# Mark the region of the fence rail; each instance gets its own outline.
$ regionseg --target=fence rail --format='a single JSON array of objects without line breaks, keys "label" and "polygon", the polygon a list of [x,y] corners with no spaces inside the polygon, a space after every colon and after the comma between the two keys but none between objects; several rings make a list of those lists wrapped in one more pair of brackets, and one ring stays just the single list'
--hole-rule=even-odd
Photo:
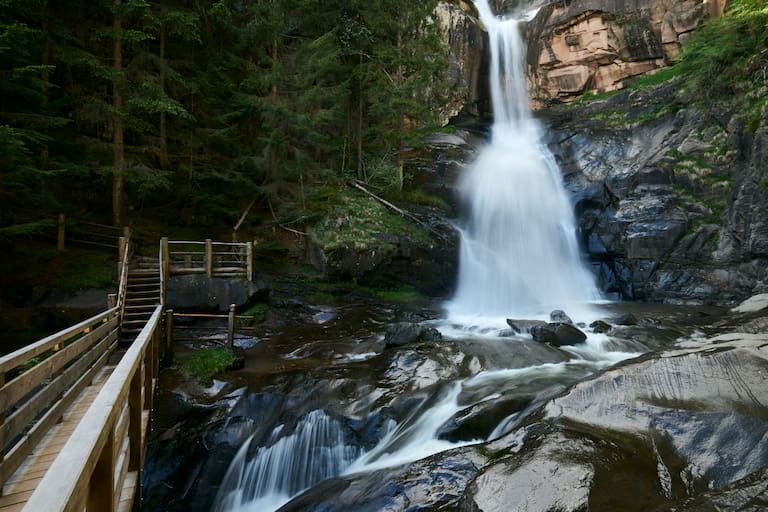
[{"label": "fence rail", "polygon": [[68,243],[73,243],[115,249],[119,248],[119,242],[121,237],[127,238],[131,230],[127,227],[116,227],[87,221],[66,219],[65,214],[59,214],[57,221],[57,248],[62,251]]},{"label": "fence rail", "polygon": [[239,243],[215,242],[210,239],[203,241],[173,241],[162,237],[160,250],[163,273],[166,278],[174,275],[195,274],[205,274],[209,277],[220,277],[245,276],[250,282],[253,278],[253,248],[251,242]]},{"label": "fence rail", "polygon": [[58,422],[67,408],[103,365],[116,346],[119,332],[119,308],[115,307],[73,326],[0,358],[0,446],[4,455],[0,455],[0,488],[16,470],[53,425]]},{"label": "fence rail", "polygon": [[122,500],[138,503],[140,499],[140,486],[146,439],[155,379],[158,372],[161,335],[161,317],[162,307],[158,305],[147,323],[120,361],[59,454],[53,462],[27,503],[25,509],[50,512],[84,510],[104,512],[116,511]]}]

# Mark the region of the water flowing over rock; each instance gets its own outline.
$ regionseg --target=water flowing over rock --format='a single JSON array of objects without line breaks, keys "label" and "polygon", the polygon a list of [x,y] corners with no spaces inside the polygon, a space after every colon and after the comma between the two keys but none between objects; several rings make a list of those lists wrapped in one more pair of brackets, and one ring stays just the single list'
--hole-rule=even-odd
[{"label": "water flowing over rock", "polygon": [[540,141],[539,126],[531,117],[522,62],[523,46],[517,21],[496,19],[486,1],[477,2],[481,18],[489,33],[491,55],[490,74],[494,119],[491,144],[483,149],[470,169],[462,179],[461,188],[470,210],[467,226],[462,231],[459,277],[456,294],[447,306],[449,317],[471,324],[471,316],[502,317],[508,314],[541,316],[557,305],[584,303],[599,297],[592,278],[581,263],[570,204],[562,188],[559,169]]}]

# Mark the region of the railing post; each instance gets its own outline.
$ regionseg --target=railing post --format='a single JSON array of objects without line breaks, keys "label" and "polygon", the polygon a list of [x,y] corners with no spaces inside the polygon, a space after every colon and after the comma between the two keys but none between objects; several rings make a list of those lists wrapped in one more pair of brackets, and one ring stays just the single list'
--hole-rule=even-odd
[{"label": "railing post", "polygon": [[117,294],[108,294],[107,297],[107,308],[110,309],[116,307],[117,303]]},{"label": "railing post", "polygon": [[126,237],[121,236],[119,239],[119,243],[118,247],[119,255],[118,267],[122,266],[125,253],[125,250],[128,238]]},{"label": "railing post", "polygon": [[123,237],[127,239],[131,238],[130,237],[130,231],[131,231],[129,226],[124,226],[123,229]]},{"label": "railing post", "polygon": [[236,305],[231,303],[229,310],[228,321],[227,346],[232,351],[234,347],[234,341],[235,319],[235,313]]},{"label": "railing post", "polygon": [[100,511],[109,512],[115,510],[115,481],[114,477],[115,473],[115,438],[114,425],[109,425],[111,430],[97,462],[91,475],[86,508],[89,511]]},{"label": "railing post", "polygon": [[166,280],[169,279],[170,275],[169,271],[170,269],[169,246],[169,242],[167,237],[161,237],[161,251],[162,263],[163,274]]},{"label": "railing post", "polygon": [[[139,365],[132,378],[130,384],[128,401],[129,405],[129,427],[128,431],[129,441],[129,458],[128,471],[140,471],[143,465],[143,456],[142,423],[142,413],[144,409],[142,390],[144,382],[142,373],[142,365]],[[136,482],[141,482],[140,477]]]},{"label": "railing post", "polygon": [[213,245],[211,239],[205,239],[205,262],[206,274],[209,279],[213,276]]},{"label": "railing post", "polygon": [[247,280],[252,282],[253,278],[253,245],[251,241],[246,242],[246,250]]},{"label": "railing post", "polygon": [[57,249],[62,252],[65,248],[65,214],[61,212],[58,216],[58,221],[57,244]]},{"label": "railing post", "polygon": [[173,309],[167,309],[165,312],[166,315],[165,320],[165,344],[163,354],[163,365],[167,367],[172,366],[174,357],[173,340]]}]

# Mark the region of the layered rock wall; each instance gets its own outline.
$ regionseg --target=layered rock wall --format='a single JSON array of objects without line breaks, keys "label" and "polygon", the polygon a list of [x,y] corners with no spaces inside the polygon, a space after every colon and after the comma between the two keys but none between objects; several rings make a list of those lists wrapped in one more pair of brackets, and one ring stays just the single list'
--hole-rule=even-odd
[{"label": "layered rock wall", "polygon": [[479,115],[478,103],[485,94],[482,90],[486,78],[481,75],[484,47],[484,36],[474,11],[468,3],[462,1],[452,2],[441,1],[434,12],[434,17],[449,51],[450,60],[448,74],[451,91],[448,103],[444,109],[442,115],[445,125],[451,119],[463,112],[475,116]]},{"label": "layered rock wall", "polygon": [[679,94],[675,81],[644,91],[623,92],[611,98],[586,105],[543,111],[548,116],[550,146],[560,165],[575,208],[581,239],[604,289],[626,299],[677,302],[719,302],[736,300],[768,290],[768,221],[764,220],[768,197],[768,111],[762,112],[749,126],[740,113],[691,107]]},{"label": "layered rock wall", "polygon": [[653,72],[666,66],[675,59],[690,35],[701,20],[722,13],[726,0],[565,0],[552,2],[541,9],[528,26],[527,32],[530,87],[534,105],[539,106],[558,101],[571,101],[587,91],[605,92],[623,88],[628,79]]}]

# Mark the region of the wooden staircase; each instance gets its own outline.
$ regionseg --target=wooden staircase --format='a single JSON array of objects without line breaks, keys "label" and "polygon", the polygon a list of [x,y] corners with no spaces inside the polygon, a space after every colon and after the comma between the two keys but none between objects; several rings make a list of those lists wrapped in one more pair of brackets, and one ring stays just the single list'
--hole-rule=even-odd
[{"label": "wooden staircase", "polygon": [[122,344],[130,344],[145,325],[151,316],[156,306],[161,303],[161,283],[159,261],[155,258],[139,256],[134,256],[130,261],[128,269],[125,303],[120,340]]}]

